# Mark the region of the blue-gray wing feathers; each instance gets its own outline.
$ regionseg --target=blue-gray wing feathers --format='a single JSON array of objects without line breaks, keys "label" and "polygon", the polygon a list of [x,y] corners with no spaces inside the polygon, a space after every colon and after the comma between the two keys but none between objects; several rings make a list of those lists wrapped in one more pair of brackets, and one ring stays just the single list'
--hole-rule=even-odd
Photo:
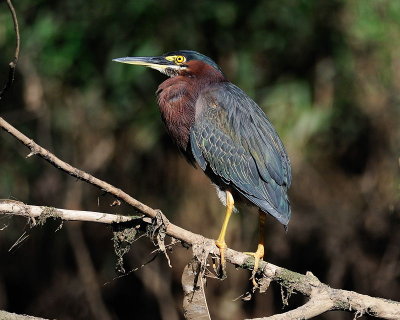
[{"label": "blue-gray wing feathers", "polygon": [[261,210],[270,214],[279,220],[282,224],[287,225],[290,218],[290,206],[287,194],[287,190],[291,182],[290,163],[283,145],[276,132],[262,110],[239,88],[228,82],[217,84],[202,91],[196,103],[196,119],[190,137],[192,152],[197,163],[205,171],[208,165],[225,183],[232,186],[251,202],[258,206]]}]

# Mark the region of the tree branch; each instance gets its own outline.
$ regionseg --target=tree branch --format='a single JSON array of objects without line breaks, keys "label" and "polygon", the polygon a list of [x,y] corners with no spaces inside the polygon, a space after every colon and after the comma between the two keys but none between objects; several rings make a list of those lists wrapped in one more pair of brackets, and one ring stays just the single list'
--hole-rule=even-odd
[{"label": "tree branch", "polygon": [[256,318],[250,320],[280,320],[303,319],[309,319],[330,310],[333,310],[334,304],[327,293],[323,291],[323,293],[317,295],[311,298],[308,302],[301,306],[293,310],[284,313],[271,316],[270,317]]},{"label": "tree branch", "polygon": [[[284,286],[289,292],[296,291],[310,297],[309,301],[301,307],[282,314],[258,319],[269,320],[309,319],[330,310],[340,310],[354,312],[360,315],[366,314],[384,319],[400,319],[400,303],[385,299],[371,297],[350,291],[331,288],[327,285],[322,283],[310,272],[305,275],[265,262],[261,262],[260,266],[263,276]],[[75,220],[109,224],[138,220],[138,218],[90,211],[81,211],[26,205],[20,202],[11,200],[0,200],[0,214],[15,215],[36,219],[42,217],[57,217],[63,220]],[[175,234],[175,226],[169,223],[168,227],[173,227],[174,233],[169,232],[167,227],[166,234],[189,245],[207,247],[211,254],[218,255],[218,250],[212,240],[186,230],[184,234]],[[238,267],[251,270],[254,260],[247,255],[231,249],[227,249],[227,261]],[[142,223],[150,225],[153,221],[147,217],[139,218]]]},{"label": "tree branch", "polygon": [[59,218],[66,221],[86,221],[107,224],[126,222],[132,220],[132,218],[128,216],[117,215],[90,211],[83,211],[60,209],[49,207],[41,206],[25,205],[24,203],[17,201],[5,199],[0,199],[0,213],[3,214],[17,215],[26,217],[36,221],[36,219],[41,217],[45,218],[50,217]]},{"label": "tree branch", "polygon": [[47,320],[47,319],[30,316],[26,315],[22,315],[8,312],[1,310],[0,311],[0,319],[3,320]]}]

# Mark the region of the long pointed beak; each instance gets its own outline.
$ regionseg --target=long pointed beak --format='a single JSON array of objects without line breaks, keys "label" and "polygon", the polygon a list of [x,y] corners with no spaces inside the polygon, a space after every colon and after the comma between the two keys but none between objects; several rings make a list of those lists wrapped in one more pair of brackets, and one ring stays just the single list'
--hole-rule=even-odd
[{"label": "long pointed beak", "polygon": [[117,58],[112,60],[112,61],[129,64],[135,65],[139,65],[149,67],[157,70],[161,72],[165,72],[165,69],[170,68],[174,69],[178,66],[163,57],[125,57],[121,58]]}]

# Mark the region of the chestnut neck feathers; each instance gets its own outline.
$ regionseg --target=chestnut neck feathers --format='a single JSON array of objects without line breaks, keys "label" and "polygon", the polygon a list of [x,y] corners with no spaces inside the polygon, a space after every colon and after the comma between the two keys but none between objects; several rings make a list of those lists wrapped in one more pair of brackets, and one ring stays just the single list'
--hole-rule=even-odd
[{"label": "chestnut neck feathers", "polygon": [[211,66],[199,60],[187,61],[187,69],[183,71],[178,75],[170,78],[160,84],[157,91],[158,99],[158,103],[160,110],[162,119],[170,136],[190,162],[192,159],[190,147],[188,149],[190,130],[195,120],[195,103],[201,91],[206,87],[215,83],[226,81],[222,73]]}]

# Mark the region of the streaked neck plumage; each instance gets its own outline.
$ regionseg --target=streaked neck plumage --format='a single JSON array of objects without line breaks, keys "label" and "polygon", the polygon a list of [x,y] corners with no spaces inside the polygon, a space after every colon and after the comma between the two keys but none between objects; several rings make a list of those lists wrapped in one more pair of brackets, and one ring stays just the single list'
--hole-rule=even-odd
[{"label": "streaked neck plumage", "polygon": [[188,149],[190,130],[195,120],[195,107],[196,101],[201,91],[206,87],[216,83],[226,81],[224,75],[213,67],[199,60],[194,60],[187,63],[188,67],[187,70],[182,71],[181,74],[170,78],[160,84],[157,91],[158,99],[158,103],[160,110],[162,119],[170,136],[191,163],[192,157],[190,147]]}]

